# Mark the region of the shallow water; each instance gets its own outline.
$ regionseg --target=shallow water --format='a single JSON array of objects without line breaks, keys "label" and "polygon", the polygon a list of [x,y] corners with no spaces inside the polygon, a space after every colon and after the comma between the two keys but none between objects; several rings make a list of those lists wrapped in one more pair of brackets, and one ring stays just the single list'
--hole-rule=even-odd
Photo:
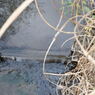
[{"label": "shallow water", "polygon": [[[23,57],[23,55],[31,56],[32,57],[36,57],[39,53],[36,53],[39,52],[40,52],[40,54],[40,55],[43,59],[43,55],[46,54],[39,51],[46,51],[52,40],[54,36],[57,31],[55,31],[52,29],[47,25],[44,22],[39,15],[35,7],[35,5],[31,4],[27,10],[23,12],[23,14],[19,17],[20,18],[13,23],[14,30],[14,35],[11,33],[9,36],[8,34],[4,40],[5,41],[1,41],[1,45],[2,49],[0,52],[4,53],[5,55],[10,56],[17,54],[16,56],[20,56]],[[59,20],[60,16],[60,15],[53,5],[54,4],[50,1],[46,0],[40,0],[39,3],[40,8],[42,13],[44,16],[48,21],[48,22],[54,26],[56,26]],[[55,53],[57,52],[57,54],[62,55],[68,55],[69,51],[70,53],[70,48],[72,44],[72,42],[68,42],[65,46],[64,48],[61,48],[62,43],[67,39],[73,35],[69,35],[61,33],[58,37],[56,41],[52,47],[51,50],[52,51]],[[73,26],[70,22],[65,29],[67,31],[73,31]],[[57,5],[59,8],[61,7],[57,0],[56,6]],[[37,51],[35,54],[32,55],[31,51]],[[61,25],[63,24],[66,19],[64,20],[63,18]]]}]

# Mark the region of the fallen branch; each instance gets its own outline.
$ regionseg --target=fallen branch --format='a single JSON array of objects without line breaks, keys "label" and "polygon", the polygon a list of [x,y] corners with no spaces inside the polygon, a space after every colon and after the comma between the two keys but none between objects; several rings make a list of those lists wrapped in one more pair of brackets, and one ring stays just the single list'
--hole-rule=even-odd
[{"label": "fallen branch", "polygon": [[9,27],[18,17],[31,3],[35,0],[26,0],[16,9],[6,21],[3,25],[0,30],[0,39]]}]

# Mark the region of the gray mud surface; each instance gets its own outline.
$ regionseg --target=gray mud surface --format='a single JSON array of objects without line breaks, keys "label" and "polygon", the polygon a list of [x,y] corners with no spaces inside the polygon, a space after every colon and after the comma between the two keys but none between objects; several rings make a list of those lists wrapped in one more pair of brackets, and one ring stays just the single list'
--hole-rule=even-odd
[{"label": "gray mud surface", "polygon": [[[47,81],[44,75],[43,76],[42,67],[42,63],[29,61],[25,61],[23,62],[14,62],[4,63],[0,63],[1,64],[0,67],[1,72],[0,73],[0,95],[56,95],[56,86]],[[65,69],[63,64],[61,63],[50,63],[52,64],[47,63],[46,66],[46,70],[47,72],[58,73],[63,73],[63,72]],[[58,79],[58,77],[50,76],[52,77],[48,77],[54,82],[57,83]]]}]

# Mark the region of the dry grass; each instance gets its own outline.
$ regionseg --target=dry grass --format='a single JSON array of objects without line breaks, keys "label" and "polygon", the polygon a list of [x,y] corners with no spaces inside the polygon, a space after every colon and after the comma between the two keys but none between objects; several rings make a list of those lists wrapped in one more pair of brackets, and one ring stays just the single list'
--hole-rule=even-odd
[{"label": "dry grass", "polygon": [[[83,9],[83,14],[81,15],[78,14],[78,9],[76,5],[76,12],[73,17],[69,18],[62,26],[55,35],[47,51],[44,59],[43,68],[43,73],[46,75],[51,76],[49,75],[56,76],[62,76],[59,79],[58,83],[56,84],[50,80],[49,80],[47,76],[46,76],[48,80],[52,83],[57,86],[56,90],[58,95],[95,95],[95,51],[95,33],[95,19],[91,16],[94,14],[95,10],[95,9],[90,9],[92,10],[84,14],[84,10]],[[77,59],[78,64],[76,68],[75,69],[64,74],[58,74],[45,72],[45,61],[50,50],[55,41],[59,34],[63,31],[64,35],[66,32],[66,30],[64,33],[64,27],[66,27],[67,23],[71,22],[73,19],[75,23],[74,32],[74,36],[71,38],[70,38],[64,42],[63,43],[62,47],[69,41],[72,39],[75,39],[75,42],[73,46],[75,53],[74,51],[74,56],[78,55],[78,61]],[[74,0],[74,4],[78,1],[80,4],[80,0]],[[70,33],[69,31],[68,35]],[[73,57],[72,60],[74,60]],[[74,5],[73,7],[75,7]]]}]

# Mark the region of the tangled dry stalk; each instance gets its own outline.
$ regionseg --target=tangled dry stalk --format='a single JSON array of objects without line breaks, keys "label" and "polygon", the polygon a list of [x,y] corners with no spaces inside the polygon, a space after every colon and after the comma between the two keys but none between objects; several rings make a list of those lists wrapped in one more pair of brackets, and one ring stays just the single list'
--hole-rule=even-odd
[{"label": "tangled dry stalk", "polygon": [[[84,5],[83,3],[82,0],[72,0],[72,4],[70,6],[72,9],[73,17],[69,18],[61,27],[60,29],[59,27],[64,15],[65,7],[62,11],[61,9],[61,15],[58,23],[55,27],[48,22],[45,18],[41,12],[39,7],[38,2],[39,1],[35,0],[35,4],[39,14],[43,21],[50,27],[56,31],[58,32],[55,32],[55,35],[46,53],[43,64],[43,73],[49,81],[55,85],[56,85],[56,89],[57,95],[95,95],[95,20],[94,16],[95,14],[95,10],[93,6],[95,5],[95,1],[93,0],[89,0],[92,2],[88,2],[85,0],[83,0],[85,4],[86,2],[90,7],[91,10],[89,12],[85,12],[84,8],[83,10]],[[62,47],[69,41],[73,39],[75,39],[73,46],[73,55],[71,56],[71,60],[76,60],[77,58],[77,64],[76,68],[70,71],[63,74],[61,74],[49,73],[45,71],[45,62],[49,52],[52,46],[56,40],[60,33],[69,34],[73,34],[74,36],[70,38],[64,42],[63,41]],[[0,31],[0,36],[1,38],[4,33],[12,23],[21,13],[25,8],[31,4],[34,0],[25,0],[24,3],[20,5],[9,18],[1,28]],[[74,30],[74,32],[70,32],[64,31],[64,29],[69,22],[71,22],[73,21],[75,25]],[[52,82],[54,81],[49,80],[48,76],[56,76],[60,77],[57,83]],[[64,6],[64,1],[66,0],[61,0],[61,1]],[[81,13],[81,15],[78,14]],[[81,6],[81,11],[80,9]]]},{"label": "tangled dry stalk", "polygon": [[[55,35],[46,53],[44,60],[43,67],[43,71],[45,75],[60,76],[61,76],[57,84],[54,83],[47,78],[49,81],[57,86],[57,94],[60,95],[60,94],[63,95],[95,95],[95,74],[94,76],[95,72],[95,40],[95,18],[93,18],[93,17],[95,10],[95,9],[92,9],[90,12],[84,13],[84,10],[82,15],[78,15],[78,10],[77,8],[75,15],[66,21]],[[73,56],[77,56],[77,67],[75,69],[64,74],[59,74],[49,73],[45,72],[45,61],[50,50],[53,44],[56,40],[56,39],[62,30],[64,34],[64,27],[66,27],[67,23],[73,20],[73,19],[75,20],[74,35],[74,37],[70,38],[64,42],[62,46],[70,40],[73,39],[75,39],[75,42],[73,46],[74,48],[74,52],[72,57],[72,61],[73,59],[74,61]],[[80,0],[74,0],[74,4],[75,2],[79,3],[78,2],[80,3]],[[95,3],[94,1],[93,4]]]}]

